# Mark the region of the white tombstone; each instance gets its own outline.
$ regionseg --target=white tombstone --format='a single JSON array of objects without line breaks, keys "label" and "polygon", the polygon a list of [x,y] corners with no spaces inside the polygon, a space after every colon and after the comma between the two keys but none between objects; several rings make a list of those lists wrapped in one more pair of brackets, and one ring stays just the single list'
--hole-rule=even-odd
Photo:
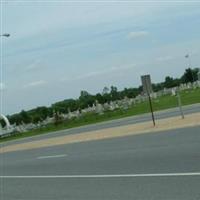
[{"label": "white tombstone", "polygon": [[104,110],[102,105],[98,103],[97,102],[96,109],[96,113],[100,114],[104,114],[103,113]]},{"label": "white tombstone", "polygon": [[171,89],[171,94],[172,96],[176,96],[176,89],[174,88]]},{"label": "white tombstone", "polygon": [[107,102],[103,104],[103,108],[106,112],[107,111],[110,109],[110,106]]},{"label": "white tombstone", "polygon": [[112,111],[115,109],[114,103],[111,101],[109,105],[109,110]]}]

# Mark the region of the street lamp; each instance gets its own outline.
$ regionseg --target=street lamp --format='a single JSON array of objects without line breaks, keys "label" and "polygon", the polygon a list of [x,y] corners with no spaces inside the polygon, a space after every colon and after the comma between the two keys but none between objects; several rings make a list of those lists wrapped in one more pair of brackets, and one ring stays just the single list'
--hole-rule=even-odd
[{"label": "street lamp", "polygon": [[6,33],[0,35],[1,36],[6,37],[10,37],[10,34]]},{"label": "street lamp", "polygon": [[191,65],[191,59],[189,54],[186,54],[185,56],[186,60],[187,58],[189,62],[188,61],[188,66],[190,69]]}]

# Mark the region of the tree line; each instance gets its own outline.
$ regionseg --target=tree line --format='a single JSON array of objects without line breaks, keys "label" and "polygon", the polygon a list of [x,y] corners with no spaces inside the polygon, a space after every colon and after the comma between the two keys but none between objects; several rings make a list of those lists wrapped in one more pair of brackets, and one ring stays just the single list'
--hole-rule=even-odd
[{"label": "tree line", "polygon": [[[83,109],[93,105],[97,100],[101,104],[112,101],[120,100],[126,97],[130,98],[134,98],[142,92],[142,86],[134,88],[125,88],[121,91],[118,91],[118,88],[114,86],[109,87],[104,87],[102,92],[94,95],[91,94],[86,91],[81,91],[78,99],[67,99],[53,104],[49,107],[44,106],[35,108],[27,111],[23,110],[19,113],[7,116],[11,124],[16,124],[18,125],[24,123],[37,123],[44,120],[48,117],[53,117],[55,113],[62,113],[67,114],[70,110],[71,112]],[[195,69],[188,68],[180,78],[174,78],[169,76],[165,77],[165,81],[160,83],[153,83],[152,85],[154,92],[156,92],[165,88],[170,88],[178,86],[183,83],[193,82],[198,79],[198,68],[193,68]]]}]

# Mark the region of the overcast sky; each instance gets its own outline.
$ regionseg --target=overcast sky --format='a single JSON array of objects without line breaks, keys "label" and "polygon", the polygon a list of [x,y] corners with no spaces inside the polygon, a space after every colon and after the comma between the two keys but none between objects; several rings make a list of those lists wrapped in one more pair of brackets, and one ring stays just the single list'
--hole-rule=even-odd
[{"label": "overcast sky", "polygon": [[188,65],[188,61],[184,56],[190,53],[192,67],[200,67],[200,2],[190,1],[176,1],[171,3],[167,1],[114,1],[66,1],[27,1],[7,0],[1,2],[1,33],[11,33],[11,38],[1,37],[1,70],[0,91],[3,98],[3,106],[1,110],[2,114],[10,114],[21,111],[23,109],[27,110],[39,106],[48,106],[57,101],[69,98],[75,98],[79,96],[81,90],[86,90],[93,94],[101,92],[104,86],[116,85],[120,91],[125,87],[139,87],[141,74],[151,74],[152,82],[158,82],[163,81],[165,76],[179,77]]}]

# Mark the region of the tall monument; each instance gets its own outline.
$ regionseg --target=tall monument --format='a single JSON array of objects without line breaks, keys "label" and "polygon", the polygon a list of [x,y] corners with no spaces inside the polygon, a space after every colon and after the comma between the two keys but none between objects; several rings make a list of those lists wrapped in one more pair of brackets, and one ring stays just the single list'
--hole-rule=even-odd
[{"label": "tall monument", "polygon": [[5,122],[6,126],[5,125],[5,130],[3,130],[1,123],[0,125],[0,135],[6,134],[7,133],[11,130],[11,126],[9,121],[7,117],[2,114],[0,114],[0,119],[1,119]]}]

